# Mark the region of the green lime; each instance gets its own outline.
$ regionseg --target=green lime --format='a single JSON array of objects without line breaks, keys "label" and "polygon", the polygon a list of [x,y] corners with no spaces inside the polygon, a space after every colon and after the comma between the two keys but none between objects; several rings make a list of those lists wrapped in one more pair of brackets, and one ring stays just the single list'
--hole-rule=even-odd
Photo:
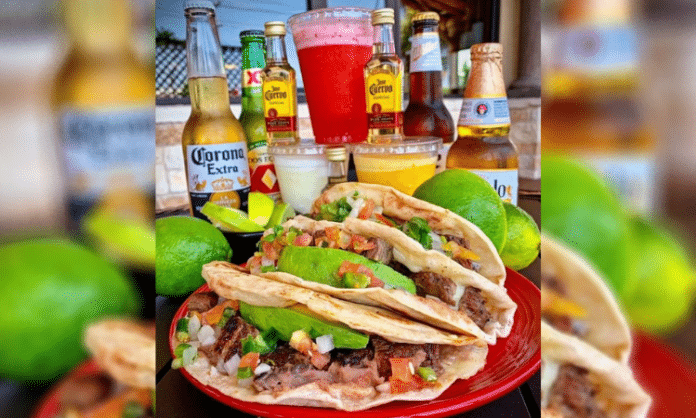
[{"label": "green lime", "polygon": [[639,218],[633,218],[630,222],[634,237],[640,257],[634,259],[637,265],[638,285],[632,296],[625,301],[625,307],[632,322],[638,326],[652,332],[665,333],[678,328],[688,317],[688,313],[692,305],[696,288],[696,274],[683,248],[671,234]]},{"label": "green lime", "polygon": [[614,193],[598,174],[581,164],[563,157],[543,157],[541,163],[542,180],[541,227],[552,236],[557,238],[589,260],[600,272],[621,299],[629,297],[637,285],[637,279],[631,260],[634,252],[629,226],[620,202]]},{"label": "green lime", "polygon": [[214,261],[231,261],[232,251],[229,244],[223,235],[216,227],[205,221],[197,218],[184,216],[176,216],[157,219],[156,224],[156,293],[165,296],[181,296],[191,293],[204,283],[201,273],[204,264]]},{"label": "green lime", "polygon": [[275,206],[271,215],[268,222],[265,227],[268,228],[272,228],[285,222],[296,215],[294,209],[286,203],[280,203]]},{"label": "green lime", "polygon": [[130,281],[111,263],[83,247],[65,240],[34,240],[2,245],[0,251],[3,275],[0,281],[0,304],[2,311],[0,318],[0,334],[4,340],[0,347],[0,376],[16,380],[40,381],[53,379],[68,371],[86,355],[82,343],[82,331],[87,324],[104,316],[137,314],[139,309],[138,297]]},{"label": "green lime", "polygon": [[220,206],[210,202],[207,202],[200,211],[207,217],[208,217],[212,224],[226,232],[258,232],[263,231],[264,227],[249,219],[246,213],[238,209]]},{"label": "green lime", "polygon": [[266,225],[269,221],[274,209],[274,201],[268,196],[260,192],[250,192],[248,198],[248,203],[249,213],[248,218],[260,226]]},{"label": "green lime", "polygon": [[450,210],[468,220],[480,228],[488,237],[499,251],[504,247],[507,233],[506,215],[502,200],[487,181],[467,170],[451,169],[442,172],[427,180],[416,189],[413,196]]},{"label": "green lime", "polygon": [[507,220],[507,239],[504,247],[500,254],[502,260],[506,266],[518,271],[528,266],[538,257],[540,250],[540,231],[534,219],[526,212],[520,208],[505,201],[504,204]]}]

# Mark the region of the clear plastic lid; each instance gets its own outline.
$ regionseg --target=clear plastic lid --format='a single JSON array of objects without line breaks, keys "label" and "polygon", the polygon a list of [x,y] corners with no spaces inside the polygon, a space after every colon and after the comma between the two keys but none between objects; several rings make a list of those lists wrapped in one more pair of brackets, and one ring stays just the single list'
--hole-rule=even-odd
[{"label": "clear plastic lid", "polygon": [[271,155],[278,156],[301,156],[305,155],[309,156],[316,155],[325,155],[326,145],[321,144],[317,144],[312,140],[304,140],[299,143],[278,143],[268,146],[268,151]]},{"label": "clear plastic lid", "polygon": [[377,154],[379,155],[392,154],[400,155],[430,153],[436,154],[442,148],[442,139],[434,137],[402,137],[388,138],[382,137],[378,143],[359,143],[349,144],[350,150],[353,154]]}]

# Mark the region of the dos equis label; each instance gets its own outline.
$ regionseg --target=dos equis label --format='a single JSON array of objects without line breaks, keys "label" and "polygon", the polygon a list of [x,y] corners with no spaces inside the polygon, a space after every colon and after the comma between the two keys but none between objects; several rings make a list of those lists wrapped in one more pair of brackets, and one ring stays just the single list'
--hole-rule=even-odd
[{"label": "dos equis label", "polygon": [[250,188],[250,176],[245,144],[240,142],[206,145],[186,145],[186,153],[188,184],[194,216],[201,217],[200,211],[204,204],[209,201],[219,205],[238,209],[247,210],[247,199]]},{"label": "dos equis label", "polygon": [[396,128],[402,125],[403,114],[402,110],[401,74],[397,75],[390,73],[378,73],[369,75],[366,79],[366,94],[368,125],[368,129]]},{"label": "dos equis label", "polygon": [[517,205],[518,195],[518,169],[504,169],[482,170],[469,170],[469,171],[481,177],[488,182],[499,195],[503,201],[516,205]]},{"label": "dos equis label", "polygon": [[294,94],[295,90],[294,86],[294,82],[283,80],[268,80],[263,83],[263,90],[264,112],[267,132],[276,132],[295,131],[297,126],[297,116],[294,111],[296,107],[295,102],[296,98]]}]

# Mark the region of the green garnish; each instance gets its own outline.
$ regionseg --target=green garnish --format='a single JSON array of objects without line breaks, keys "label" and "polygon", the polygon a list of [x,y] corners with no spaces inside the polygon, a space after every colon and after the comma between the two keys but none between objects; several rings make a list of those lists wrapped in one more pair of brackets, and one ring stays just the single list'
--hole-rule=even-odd
[{"label": "green garnish", "polygon": [[122,414],[122,418],[139,418],[145,415],[145,407],[136,401],[130,401],[124,405],[123,413]]},{"label": "green garnish", "polygon": [[437,376],[434,370],[430,367],[419,367],[418,369],[418,373],[420,377],[424,380],[428,382],[432,382],[437,380]]},{"label": "green garnish", "polygon": [[262,266],[260,272],[261,270],[261,273],[275,272],[278,271],[276,267],[274,266]]},{"label": "green garnish", "polygon": [[367,288],[371,282],[371,278],[366,275],[361,273],[346,272],[343,277],[343,288],[354,288],[356,289],[361,288]]},{"label": "green garnish", "polygon": [[237,379],[240,379],[238,380],[249,378],[253,376],[253,370],[249,367],[238,368]]},{"label": "green garnish", "polygon": [[251,335],[241,340],[242,344],[242,353],[245,355],[250,352],[256,352],[260,354],[264,354],[272,352],[276,349],[277,338],[272,338],[277,334],[272,328],[270,331],[262,335],[260,334],[254,337]]},{"label": "green garnish", "polygon": [[230,317],[232,317],[235,313],[234,309],[228,307],[224,309],[224,310],[221,318],[217,325],[221,328],[225,326]]},{"label": "green garnish", "polygon": [[176,326],[176,333],[175,335],[178,340],[184,343],[190,341],[190,336],[188,330],[189,318],[185,317],[179,319]]},{"label": "green garnish", "polygon": [[172,362],[171,368],[174,369],[178,369],[182,367],[183,367],[183,359],[181,358],[175,358]]},{"label": "green garnish", "polygon": [[175,349],[174,353],[176,358],[182,358],[184,350],[191,347],[191,345],[187,344],[179,344]]},{"label": "green garnish", "polygon": [[348,202],[346,197],[342,197],[342,198],[334,202],[322,205],[320,211],[319,215],[317,217],[318,220],[327,220],[337,222],[343,222],[348,216],[352,210],[352,206]]},{"label": "green garnish", "polygon": [[420,243],[425,249],[432,249],[432,238],[430,235],[431,230],[426,220],[422,218],[418,217],[412,217],[403,227],[403,232],[410,237],[414,239]]}]

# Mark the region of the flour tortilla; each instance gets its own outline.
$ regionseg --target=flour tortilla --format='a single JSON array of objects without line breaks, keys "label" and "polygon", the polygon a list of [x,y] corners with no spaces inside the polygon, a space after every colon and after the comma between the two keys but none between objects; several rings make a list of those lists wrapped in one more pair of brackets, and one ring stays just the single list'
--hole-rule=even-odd
[{"label": "flour tortilla", "polygon": [[88,326],[84,334],[84,343],[92,355],[97,364],[118,382],[134,388],[149,389],[155,389],[156,379],[155,338],[154,331],[132,320],[120,319],[106,319]]},{"label": "flour tortilla", "polygon": [[395,228],[369,221],[349,218],[343,224],[327,221],[316,221],[305,217],[299,216],[284,223],[283,228],[295,227],[312,233],[330,227],[336,227],[350,234],[356,234],[369,238],[378,238],[383,239],[393,246],[395,259],[406,266],[413,272],[432,272],[449,278],[463,286],[472,286],[481,289],[487,307],[493,318],[482,330],[465,313],[457,311],[442,301],[413,295],[400,289],[367,288],[363,289],[353,289],[337,288],[331,286],[302,279],[290,274],[278,272],[262,273],[261,276],[293,285],[299,286],[357,303],[391,309],[422,322],[457,333],[462,333],[484,339],[488,344],[495,344],[498,337],[507,337],[512,328],[516,306],[503,287],[495,285],[475,272],[464,268],[441,253],[428,254],[420,245]]},{"label": "flour tortilla", "polygon": [[[319,214],[322,205],[336,201],[343,197],[351,196],[357,191],[361,195],[373,200],[377,206],[383,207],[383,213],[388,216],[404,220],[408,220],[415,216],[424,218],[436,233],[456,236],[467,240],[471,250],[480,257],[480,275],[503,287],[506,276],[505,267],[495,247],[488,237],[474,224],[454,213],[441,207],[410,196],[388,186],[360,183],[340,183],[327,190],[313,203],[312,216]],[[425,250],[429,256],[440,253],[434,250]]]},{"label": "flour tortilla", "polygon": [[[352,384],[331,384],[325,386],[313,383],[289,390],[276,395],[237,386],[233,378],[219,374],[202,354],[192,365],[185,368],[188,373],[202,384],[213,387],[224,394],[240,400],[259,403],[332,408],[349,411],[362,410],[397,400],[428,400],[436,398],[457,380],[471,377],[484,367],[488,349],[484,341],[471,337],[451,334],[404,318],[385,310],[344,301],[306,289],[248,274],[242,268],[226,262],[214,262],[203,266],[203,275],[211,289],[223,297],[261,306],[287,307],[300,304],[326,320],[342,323],[352,328],[368,334],[374,334],[393,342],[416,344],[430,343],[441,344],[440,356],[445,372],[439,376],[437,384],[431,388],[399,394],[383,393],[371,387],[365,388]],[[179,344],[173,335],[172,346]]]},{"label": "flour tortilla", "polygon": [[[542,353],[542,361],[560,364],[571,364],[589,371],[589,379],[597,384],[597,400],[605,405],[608,418],[644,418],[647,414],[652,399],[638,384],[628,366],[609,357],[585,342],[562,333],[542,321],[541,335]],[[545,401],[544,369],[542,369],[542,407],[546,408]],[[550,410],[546,412],[559,412]],[[543,415],[551,417],[554,415]]]},{"label": "flour tortilla", "polygon": [[582,319],[588,324],[588,334],[582,339],[612,358],[624,363],[628,360],[632,343],[630,328],[611,291],[593,267],[579,255],[543,234],[541,241],[542,265],[542,276],[552,276],[562,284],[566,293],[565,298],[584,308],[587,313],[587,317]]}]

